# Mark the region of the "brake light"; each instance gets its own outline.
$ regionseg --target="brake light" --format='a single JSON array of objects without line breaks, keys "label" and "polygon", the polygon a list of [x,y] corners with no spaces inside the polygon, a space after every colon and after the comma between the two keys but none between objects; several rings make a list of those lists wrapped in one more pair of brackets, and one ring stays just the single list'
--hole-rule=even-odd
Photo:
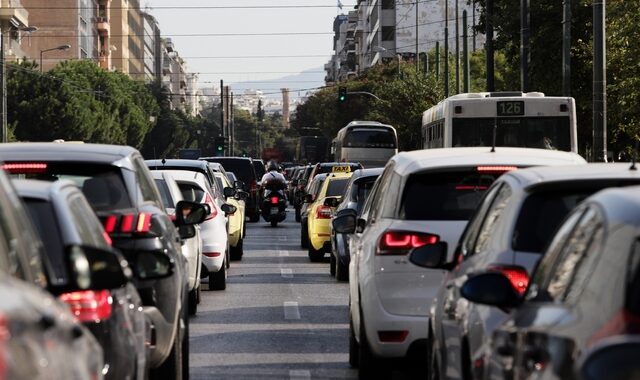
[{"label": "brake light", "polygon": [[205,220],[209,220],[214,218],[217,216],[218,212],[213,200],[209,193],[206,193],[204,203],[208,205],[210,209],[211,210],[209,215],[207,216]]},{"label": "brake light", "polygon": [[627,335],[631,334],[635,335],[640,334],[640,316],[623,309],[617,313],[610,319],[603,324],[589,340],[590,344],[595,343],[605,338],[617,335]]},{"label": "brake light", "polygon": [[133,226],[133,221],[134,215],[130,214],[126,214],[128,215],[123,215],[122,218],[120,227],[120,231],[124,233],[132,232]]},{"label": "brake light", "polygon": [[402,330],[400,331],[378,331],[378,336],[380,341],[384,343],[400,343],[404,341],[408,335],[408,330]]},{"label": "brake light", "polygon": [[112,306],[113,300],[109,291],[107,290],[103,290],[99,291],[80,291],[65,293],[58,297],[69,306],[76,319],[81,322],[95,322],[109,318],[112,312]]},{"label": "brake light", "polygon": [[108,215],[104,221],[104,228],[106,233],[110,234],[114,232],[116,227],[117,221],[117,217],[114,215]]},{"label": "brake light", "polygon": [[138,214],[110,215],[101,218],[105,232],[110,236],[117,234],[133,234],[142,235],[149,234],[151,231],[152,214],[148,213],[142,213]]},{"label": "brake light", "polygon": [[223,254],[220,252],[203,252],[203,255],[207,257],[219,257]]},{"label": "brake light", "polygon": [[412,249],[430,244],[436,244],[439,240],[439,236],[427,233],[403,231],[385,231],[379,239],[376,255],[402,255],[407,254]]},{"label": "brake light", "polygon": [[319,219],[330,219],[332,215],[332,211],[330,207],[324,205],[320,205],[316,210],[316,218]]},{"label": "brake light", "polygon": [[279,198],[276,196],[272,196],[274,197],[270,197],[270,200],[271,204],[276,205],[278,204]]},{"label": "brake light", "polygon": [[47,163],[28,163],[7,163],[2,165],[2,169],[3,169],[12,174],[33,174],[46,173],[47,169]]},{"label": "brake light", "polygon": [[517,266],[492,266],[488,269],[500,272],[506,276],[510,281],[512,285],[519,295],[523,295],[528,287],[529,277],[527,272],[524,268]]},{"label": "brake light", "polygon": [[481,173],[496,173],[494,174],[502,173],[514,170],[518,169],[517,168],[516,166],[503,166],[497,165],[499,166],[477,166],[476,170]]}]

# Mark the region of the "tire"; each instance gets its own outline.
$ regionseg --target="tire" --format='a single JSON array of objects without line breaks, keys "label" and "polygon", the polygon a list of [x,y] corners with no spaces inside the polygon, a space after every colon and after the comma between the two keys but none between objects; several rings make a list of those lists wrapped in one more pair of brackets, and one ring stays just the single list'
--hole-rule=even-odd
[{"label": "tire", "polygon": [[197,302],[199,305],[201,301],[201,297],[202,287],[200,283],[197,288]]},{"label": "tire", "polygon": [[311,262],[319,262],[323,260],[324,256],[324,251],[320,250],[315,250],[311,244],[312,243],[309,243],[308,248],[308,255]]},{"label": "tire", "polygon": [[349,280],[349,271],[348,266],[344,264],[341,260],[337,259],[336,260],[336,279],[339,281],[344,282]]},{"label": "tire", "polygon": [[152,380],[183,380],[183,360],[182,356],[183,352],[180,327],[178,327],[178,333],[174,340],[174,342],[169,355],[161,365],[157,368],[152,370],[149,377]]},{"label": "tire", "polygon": [[271,227],[277,227],[278,222],[276,222],[278,221],[273,219],[269,221],[271,222],[270,223]]},{"label": "tire", "polygon": [[213,272],[209,274],[209,290],[226,290],[226,277],[227,279],[226,263],[223,264],[218,272]]},{"label": "tire", "polygon": [[359,345],[355,337],[355,333],[353,327],[353,323],[350,317],[349,334],[349,363],[352,368],[358,368],[359,364]]},{"label": "tire", "polygon": [[191,317],[197,313],[199,288],[196,288],[189,292],[188,299],[188,313]]},{"label": "tire", "polygon": [[190,350],[189,341],[189,318],[185,316],[184,319],[184,329],[182,335],[182,340],[181,344],[182,352],[182,380],[188,380],[190,376],[189,365],[189,355]]},{"label": "tire", "polygon": [[304,223],[301,223],[301,240],[300,244],[301,248],[308,248],[309,246],[308,231],[308,227],[306,222],[302,222]]},{"label": "tire", "polygon": [[330,274],[332,277],[336,275],[336,260],[334,255],[332,254],[334,253],[330,253],[330,263],[329,267],[330,271]]},{"label": "tire", "polygon": [[243,252],[243,238],[240,238],[236,246],[230,248],[230,257],[232,261],[238,261],[242,260]]}]

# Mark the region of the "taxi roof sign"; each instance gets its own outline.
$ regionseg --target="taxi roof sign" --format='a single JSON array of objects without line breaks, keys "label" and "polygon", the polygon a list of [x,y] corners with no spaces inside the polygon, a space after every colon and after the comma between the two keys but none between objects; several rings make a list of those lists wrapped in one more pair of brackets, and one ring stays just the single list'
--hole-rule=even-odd
[{"label": "taxi roof sign", "polygon": [[338,165],[332,167],[332,172],[335,173],[350,173],[351,171],[351,167],[348,165]]}]

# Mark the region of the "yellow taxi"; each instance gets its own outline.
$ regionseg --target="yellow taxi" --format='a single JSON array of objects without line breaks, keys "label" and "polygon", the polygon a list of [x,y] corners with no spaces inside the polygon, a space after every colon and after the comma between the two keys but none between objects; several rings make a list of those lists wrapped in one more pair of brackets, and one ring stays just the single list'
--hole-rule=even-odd
[{"label": "yellow taxi", "polygon": [[307,227],[308,231],[308,253],[311,261],[320,261],[323,259],[325,252],[329,253],[331,249],[331,228],[330,223],[333,213],[343,194],[347,184],[352,174],[349,166],[336,166],[324,181],[315,199],[308,197],[304,200],[309,202]]},{"label": "yellow taxi", "polygon": [[[243,253],[243,242],[245,231],[245,198],[242,190],[237,189],[235,195],[233,196],[226,197],[225,202],[236,207],[236,212],[228,215],[228,239],[230,251],[230,258],[233,260],[241,260]],[[229,181],[225,174],[216,171],[214,174],[218,186],[222,189],[234,187]]]}]

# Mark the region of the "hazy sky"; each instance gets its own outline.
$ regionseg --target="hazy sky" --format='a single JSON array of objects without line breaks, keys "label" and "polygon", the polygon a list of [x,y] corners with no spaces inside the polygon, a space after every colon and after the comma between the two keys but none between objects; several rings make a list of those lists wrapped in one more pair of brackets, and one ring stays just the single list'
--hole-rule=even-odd
[{"label": "hazy sky", "polygon": [[[353,9],[354,0],[342,0],[343,8],[339,11],[336,0],[141,0],[142,7],[148,6],[147,11],[157,18],[163,37],[171,37],[178,52],[187,62],[187,71],[199,74],[200,87],[218,85],[221,78],[228,84],[239,81],[266,81],[257,87],[265,91],[277,90],[268,80],[312,69],[321,70],[332,54],[333,46],[333,21],[336,15]],[[322,84],[309,83],[310,87]]]}]

